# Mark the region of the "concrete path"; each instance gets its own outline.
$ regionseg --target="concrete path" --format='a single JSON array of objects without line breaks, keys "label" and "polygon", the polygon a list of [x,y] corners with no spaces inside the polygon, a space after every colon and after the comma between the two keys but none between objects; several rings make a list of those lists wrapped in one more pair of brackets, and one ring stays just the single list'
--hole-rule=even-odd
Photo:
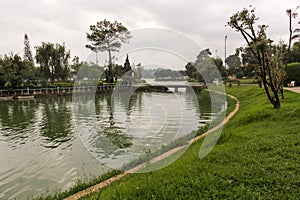
[{"label": "concrete path", "polygon": [[293,92],[300,93],[300,87],[284,87],[285,90],[288,90]]}]

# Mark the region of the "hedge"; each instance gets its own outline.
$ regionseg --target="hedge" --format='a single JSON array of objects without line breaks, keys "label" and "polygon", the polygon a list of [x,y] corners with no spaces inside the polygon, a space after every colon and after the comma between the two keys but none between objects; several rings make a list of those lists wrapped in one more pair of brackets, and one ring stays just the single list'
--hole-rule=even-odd
[{"label": "hedge", "polygon": [[296,85],[300,86],[300,63],[296,62],[295,63],[291,63],[287,65],[287,78],[285,80],[284,85],[286,85],[290,83],[292,82],[290,81],[295,81],[295,85],[298,86]]}]

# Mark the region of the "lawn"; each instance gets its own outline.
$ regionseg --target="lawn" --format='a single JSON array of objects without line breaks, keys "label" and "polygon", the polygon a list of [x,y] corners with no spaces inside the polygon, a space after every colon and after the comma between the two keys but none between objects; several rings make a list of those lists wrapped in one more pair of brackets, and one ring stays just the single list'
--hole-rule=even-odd
[{"label": "lawn", "polygon": [[227,88],[227,93],[234,95],[240,100],[240,111],[225,125],[220,139],[209,155],[199,160],[199,150],[203,141],[201,140],[191,145],[181,158],[167,167],[150,173],[128,175],[106,187],[100,191],[82,199],[204,199],[297,199],[300,195],[300,95],[287,91],[285,93],[286,99],[282,100],[282,108],[274,110],[267,100],[263,90],[255,86],[237,87]]}]

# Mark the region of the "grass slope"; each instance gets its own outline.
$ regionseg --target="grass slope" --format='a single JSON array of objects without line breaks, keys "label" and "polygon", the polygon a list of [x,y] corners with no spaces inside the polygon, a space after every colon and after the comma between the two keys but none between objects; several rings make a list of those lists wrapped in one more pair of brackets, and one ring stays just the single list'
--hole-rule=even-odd
[{"label": "grass slope", "polygon": [[227,92],[237,97],[240,101],[240,111],[228,123],[224,128],[220,140],[210,154],[203,159],[199,159],[198,155],[202,140],[192,144],[183,156],[169,166],[160,170],[143,174],[131,174],[103,189],[99,192],[82,199],[206,199],[298,199],[300,194],[300,95],[286,91],[286,99],[282,101],[282,108],[274,111],[267,101],[263,90],[253,86],[248,87],[227,88]]}]

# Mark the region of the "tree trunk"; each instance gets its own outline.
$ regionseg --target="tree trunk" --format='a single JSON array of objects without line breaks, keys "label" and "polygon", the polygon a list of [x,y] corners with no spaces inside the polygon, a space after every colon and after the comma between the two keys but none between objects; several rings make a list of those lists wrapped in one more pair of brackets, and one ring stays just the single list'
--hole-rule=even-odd
[{"label": "tree trunk", "polygon": [[286,98],[284,96],[284,91],[282,86],[281,85],[280,91],[281,95],[281,99],[282,99]]},{"label": "tree trunk", "polygon": [[109,57],[108,72],[108,83],[112,83],[114,82],[113,78],[114,79],[113,77],[112,70],[112,62],[111,51],[109,50],[108,49]]},{"label": "tree trunk", "polygon": [[281,106],[279,96],[277,91],[273,90],[272,91],[272,92],[274,96],[274,97],[271,96],[267,82],[266,78],[264,77],[262,81],[263,81],[263,85],[267,96],[268,98],[268,99],[273,106],[274,109],[279,109]]},{"label": "tree trunk", "polygon": [[274,109],[279,109],[281,106],[279,97],[278,93],[273,94],[275,95],[275,101],[273,105]]},{"label": "tree trunk", "polygon": [[274,109],[279,109],[281,106],[279,96],[277,92],[273,94],[275,95],[274,96],[273,98],[270,94],[270,92],[267,86],[264,86],[264,88],[266,92],[268,99],[273,106]]}]

